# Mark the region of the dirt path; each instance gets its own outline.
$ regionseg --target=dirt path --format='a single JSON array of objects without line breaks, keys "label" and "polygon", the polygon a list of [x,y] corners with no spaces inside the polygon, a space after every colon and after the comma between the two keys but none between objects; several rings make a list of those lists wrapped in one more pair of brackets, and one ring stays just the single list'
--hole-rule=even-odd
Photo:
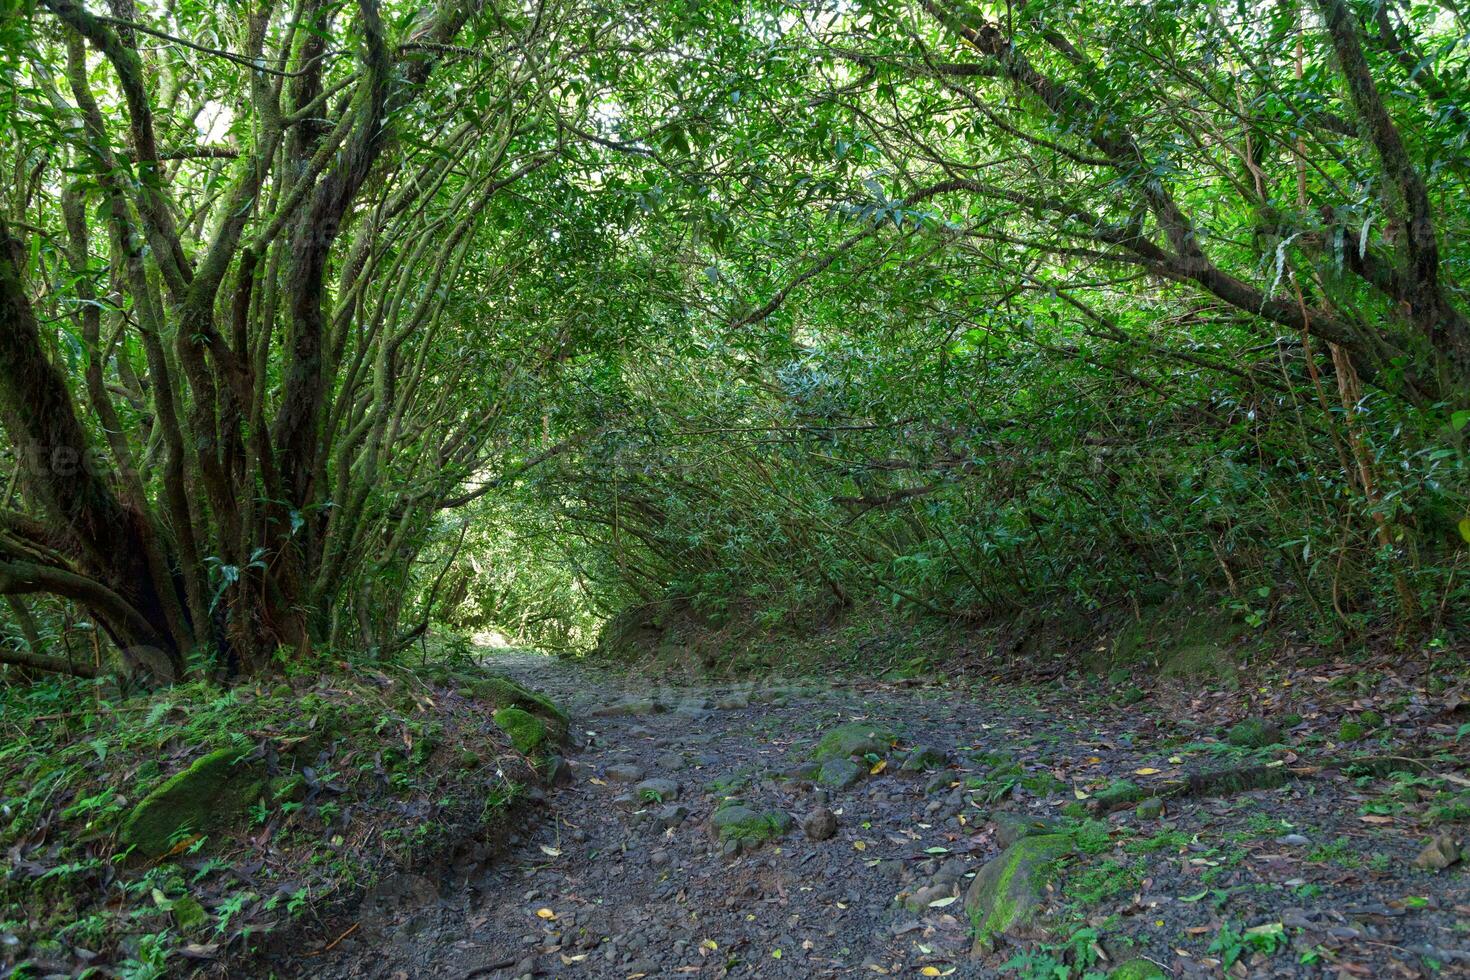
[{"label": "dirt path", "polygon": [[[998,853],[994,810],[1051,818],[1118,774],[1141,784],[1217,764],[1234,750],[1174,726],[1171,705],[1139,704],[1120,719],[1101,720],[1064,691],[1043,702],[1009,690],[995,696],[883,684],[650,689],[595,669],[524,654],[498,657],[494,667],[570,706],[579,741],[568,783],[550,790],[533,826],[490,868],[461,869],[440,881],[406,874],[371,895],[352,934],[322,957],[272,964],[281,972],[327,978],[942,975],[1017,975],[1017,945],[974,958],[963,895],[976,871]],[[1157,817],[1125,808],[1079,833],[1077,852],[1045,897],[1062,921],[1061,939],[1085,928],[1070,953],[1042,954],[1093,965],[1102,972],[1122,960],[1144,955],[1177,976],[1263,976],[1366,976],[1470,975],[1470,889],[1464,863],[1436,874],[1414,868],[1422,831],[1360,817],[1370,791],[1350,779],[1317,777],[1271,789],[1178,803]],[[931,745],[949,758],[938,772],[901,773],[902,751],[849,788],[827,790],[789,774],[836,725],[853,720],[896,730],[899,749]],[[733,795],[758,814],[789,812],[795,825],[777,840],[734,854],[711,835],[709,821],[718,804]],[[809,840],[801,821],[824,804],[838,819],[831,839]],[[629,799],[643,779],[668,779],[653,801]]]}]

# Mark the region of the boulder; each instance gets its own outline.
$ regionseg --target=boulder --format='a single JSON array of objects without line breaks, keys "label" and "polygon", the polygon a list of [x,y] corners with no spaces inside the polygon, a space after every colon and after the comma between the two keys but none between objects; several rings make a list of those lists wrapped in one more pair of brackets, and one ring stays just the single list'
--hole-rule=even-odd
[{"label": "boulder", "polygon": [[518,707],[506,707],[495,711],[492,716],[495,723],[507,734],[516,750],[524,755],[531,755],[541,748],[547,740],[547,728],[544,720]]},{"label": "boulder", "polygon": [[1093,794],[1092,803],[1095,810],[1104,814],[1125,805],[1141,801],[1145,795],[1143,790],[1135,783],[1127,779],[1115,781]]},{"label": "boulder", "polygon": [[1073,851],[1073,838],[1064,834],[1049,834],[1022,838],[984,866],[970,885],[965,897],[965,908],[973,925],[977,946],[988,947],[998,935],[1004,934],[1022,938],[1044,938],[1046,930],[1039,921],[1038,914],[1045,900],[1047,886],[1054,880],[1058,861]]},{"label": "boulder", "polygon": [[814,747],[811,753],[811,758],[821,761],[832,759],[843,759],[871,754],[882,756],[887,754],[896,737],[892,731],[884,726],[865,723],[845,723],[827,732]]},{"label": "boulder", "polygon": [[906,755],[900,767],[901,771],[905,773],[921,773],[945,767],[949,761],[946,753],[930,745],[922,744],[913,747]]},{"label": "boulder", "polygon": [[865,767],[849,759],[838,758],[824,761],[816,777],[816,782],[825,787],[833,789],[847,789],[859,782],[867,771]]},{"label": "boulder", "polygon": [[229,826],[237,817],[243,817],[246,806],[260,795],[265,785],[259,768],[247,760],[249,749],[233,747],[216,750],[202,757],[148,793],[132,810],[122,825],[119,836],[122,849],[132,848],[137,857],[155,858],[167,853],[176,841],[186,835],[206,833]]},{"label": "boulder", "polygon": [[1043,818],[1002,810],[992,814],[991,821],[994,829],[997,846],[1003,849],[1008,848],[1023,838],[1057,833],[1062,829],[1057,822]]},{"label": "boulder", "polygon": [[759,812],[743,804],[735,803],[716,809],[710,820],[710,827],[716,838],[723,843],[735,842],[743,846],[749,846],[780,837],[788,833],[794,824],[794,820],[786,812],[773,810]]}]

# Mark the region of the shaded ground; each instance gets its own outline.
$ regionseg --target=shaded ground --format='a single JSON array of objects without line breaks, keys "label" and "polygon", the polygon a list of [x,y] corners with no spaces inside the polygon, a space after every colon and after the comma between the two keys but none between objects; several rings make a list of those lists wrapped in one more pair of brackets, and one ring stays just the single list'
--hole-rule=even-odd
[{"label": "shaded ground", "polygon": [[[1303,718],[1290,717],[1277,746],[1231,746],[1215,735],[1240,698],[1188,702],[1153,696],[1119,710],[1118,692],[927,687],[877,683],[652,689],[634,679],[523,653],[497,658],[496,668],[563,701],[583,742],[567,785],[549,790],[546,809],[492,866],[452,868],[445,877],[402,876],[379,888],[334,946],[268,964],[279,973],[339,978],[569,976],[1069,975],[1144,955],[1176,976],[1470,976],[1470,877],[1463,862],[1436,873],[1413,866],[1434,821],[1464,819],[1453,807],[1465,783],[1456,698],[1431,704],[1411,690],[1393,704],[1416,720],[1414,745],[1393,741],[1393,717],[1379,720],[1382,745],[1357,730],[1339,732],[1336,710],[1322,707],[1337,678],[1287,678]],[[999,810],[1065,820],[1077,844],[1045,898],[1051,937],[1041,944],[1001,939],[994,952],[974,954],[963,894],[975,872],[998,852],[993,814]],[[850,719],[895,729],[899,741],[880,770],[847,789],[824,790],[789,774],[824,733]],[[1192,772],[1239,768],[1264,765],[1283,786],[1170,799],[1161,816],[1093,810],[1097,796],[1127,777],[1148,795]],[[731,795],[758,811],[788,811],[798,826],[775,841],[731,857],[707,828],[716,805]],[[950,757],[936,773],[900,773],[903,748],[932,744]],[[801,819],[824,802],[838,815],[835,837],[815,842],[802,834]],[[1426,759],[1394,773],[1392,762],[1354,771],[1333,764],[1353,753]],[[661,801],[628,799],[643,777],[678,783]]]}]

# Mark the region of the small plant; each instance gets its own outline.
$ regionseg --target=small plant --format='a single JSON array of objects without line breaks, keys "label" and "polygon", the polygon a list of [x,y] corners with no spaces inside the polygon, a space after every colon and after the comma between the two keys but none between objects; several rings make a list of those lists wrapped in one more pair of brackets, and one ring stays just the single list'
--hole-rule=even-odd
[{"label": "small plant", "polygon": [[1286,946],[1289,942],[1281,923],[1269,923],[1239,931],[1228,921],[1221,926],[1220,930],[1208,948],[1209,952],[1220,956],[1223,968],[1227,971],[1248,952],[1258,952],[1269,956]]}]

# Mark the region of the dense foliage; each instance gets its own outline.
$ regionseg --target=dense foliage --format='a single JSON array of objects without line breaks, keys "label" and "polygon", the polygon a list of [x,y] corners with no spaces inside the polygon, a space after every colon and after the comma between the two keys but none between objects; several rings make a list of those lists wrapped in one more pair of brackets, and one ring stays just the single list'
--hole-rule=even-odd
[{"label": "dense foliage", "polygon": [[190,662],[250,672],[337,646],[395,650],[438,621],[572,646],[588,642],[595,621],[635,604],[802,623],[866,601],[967,622],[1186,599],[1224,603],[1252,626],[1283,619],[1329,638],[1452,628],[1465,604],[1470,338],[1466,296],[1467,24],[1453,4],[1408,2],[900,3],[440,3],[427,8],[304,0],[244,5],[113,3],[105,16],[70,0],[45,0],[4,20],[4,254],[0,256],[0,414],[10,439],[0,552],[12,662],[87,670],[71,650],[86,623],[151,673],[176,677]]}]

